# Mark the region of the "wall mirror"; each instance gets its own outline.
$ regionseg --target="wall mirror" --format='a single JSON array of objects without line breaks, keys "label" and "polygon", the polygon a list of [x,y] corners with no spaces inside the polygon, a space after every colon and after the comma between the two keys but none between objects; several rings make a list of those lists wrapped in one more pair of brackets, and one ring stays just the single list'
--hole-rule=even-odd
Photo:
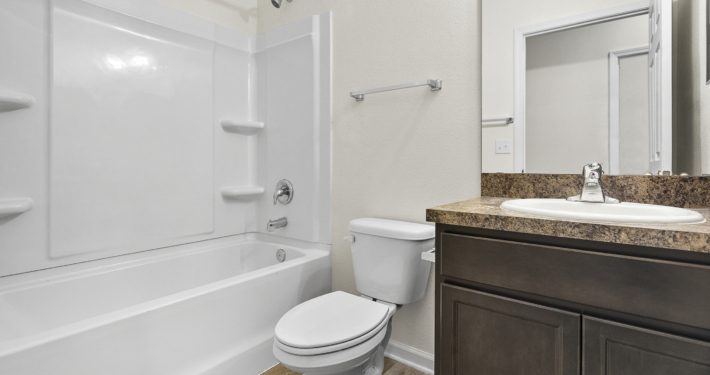
[{"label": "wall mirror", "polygon": [[489,173],[579,173],[583,164],[596,161],[602,164],[606,173],[619,175],[668,174],[710,175],[710,86],[706,86],[707,20],[707,0],[648,0],[644,1],[596,0],[483,0],[483,96],[482,149],[483,171]]}]

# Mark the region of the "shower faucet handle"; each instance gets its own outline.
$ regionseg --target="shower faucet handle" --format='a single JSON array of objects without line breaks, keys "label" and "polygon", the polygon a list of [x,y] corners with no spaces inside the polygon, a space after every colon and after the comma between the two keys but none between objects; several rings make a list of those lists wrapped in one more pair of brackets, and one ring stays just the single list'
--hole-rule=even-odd
[{"label": "shower faucet handle", "polygon": [[[271,1],[273,6],[278,9],[279,8],[281,7],[282,3],[283,0],[273,0]],[[293,1],[294,0],[287,0],[289,3]]]},{"label": "shower faucet handle", "polygon": [[273,197],[273,204],[276,205],[279,203],[286,205],[290,203],[293,199],[294,191],[293,184],[289,180],[283,179],[276,184],[275,191]]}]

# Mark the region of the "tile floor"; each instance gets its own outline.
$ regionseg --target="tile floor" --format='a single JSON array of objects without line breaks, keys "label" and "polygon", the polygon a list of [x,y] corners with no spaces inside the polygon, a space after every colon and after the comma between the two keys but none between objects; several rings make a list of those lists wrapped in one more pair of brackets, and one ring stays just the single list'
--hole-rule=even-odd
[{"label": "tile floor", "polygon": [[[395,361],[389,358],[385,358],[385,366],[383,375],[425,375],[425,374]],[[289,370],[281,365],[278,365],[273,368],[268,370],[261,375],[300,375],[300,374]]]}]

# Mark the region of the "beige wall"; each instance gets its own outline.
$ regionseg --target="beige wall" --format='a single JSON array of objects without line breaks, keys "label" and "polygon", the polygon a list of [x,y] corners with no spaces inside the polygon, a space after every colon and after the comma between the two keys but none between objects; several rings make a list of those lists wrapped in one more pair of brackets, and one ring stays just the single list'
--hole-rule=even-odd
[{"label": "beige wall", "polygon": [[[526,173],[579,173],[582,165],[595,161],[609,167],[609,52],[648,45],[648,19],[647,14],[633,17],[527,38],[526,103]],[[640,75],[624,76],[626,84],[631,77],[640,78],[631,85],[647,87],[648,67],[641,65]],[[648,173],[648,160],[644,168],[634,171],[634,175]],[[624,106],[635,106],[640,103],[626,101]],[[637,148],[625,141],[624,146]],[[647,106],[640,110],[648,112]],[[644,131],[648,133],[646,121]],[[643,158],[649,160],[647,152]]]},{"label": "beige wall", "polygon": [[[624,5],[639,3],[637,0],[482,0],[482,26],[483,30],[482,55],[483,74],[482,78],[483,94],[483,117],[514,116],[514,41],[515,29],[537,25],[550,21]],[[495,139],[514,140],[513,125],[503,127],[483,128],[483,172],[513,172],[513,154],[494,154]]]},{"label": "beige wall", "polygon": [[249,34],[255,34],[257,27],[257,0],[158,0],[161,2],[169,5],[181,11],[193,14],[216,23],[222,26],[239,30]]},{"label": "beige wall", "polygon": [[[334,289],[355,292],[350,249],[343,239],[348,233],[348,222],[354,218],[372,216],[424,222],[426,207],[477,196],[480,190],[480,44],[479,1],[403,0],[296,0],[277,10],[266,1],[259,2],[259,31],[266,31],[300,18],[329,11],[333,12],[333,277]],[[393,339],[433,354],[434,338],[434,294],[431,286],[423,301],[403,308],[395,317]],[[443,79],[443,91],[436,93],[421,88],[370,96],[362,103],[357,103],[347,95],[353,89],[425,79],[429,77]]]}]

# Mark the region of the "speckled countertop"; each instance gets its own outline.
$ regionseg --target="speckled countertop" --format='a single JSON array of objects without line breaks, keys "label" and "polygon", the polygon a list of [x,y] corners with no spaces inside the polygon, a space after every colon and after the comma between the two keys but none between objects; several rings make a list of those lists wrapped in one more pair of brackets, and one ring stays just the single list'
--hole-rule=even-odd
[{"label": "speckled countertop", "polygon": [[[658,225],[579,222],[545,218],[514,212],[500,208],[501,203],[512,198],[502,198],[483,197],[427,209],[427,221],[444,224],[521,233],[622,244],[644,246],[697,252],[710,254],[710,222],[699,224],[670,224]],[[695,209],[704,215],[706,219],[710,218],[710,209]]]}]

